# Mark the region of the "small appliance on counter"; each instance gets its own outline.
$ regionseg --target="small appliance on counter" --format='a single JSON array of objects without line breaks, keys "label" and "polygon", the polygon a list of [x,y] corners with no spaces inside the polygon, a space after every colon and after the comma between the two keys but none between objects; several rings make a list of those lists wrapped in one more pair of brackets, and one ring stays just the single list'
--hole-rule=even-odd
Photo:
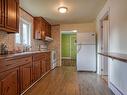
[{"label": "small appliance on counter", "polygon": [[47,51],[48,50],[48,46],[46,45],[40,45],[39,50],[42,51]]},{"label": "small appliance on counter", "polygon": [[0,48],[0,53],[1,55],[5,55],[8,54],[8,48],[6,43],[1,43]]}]

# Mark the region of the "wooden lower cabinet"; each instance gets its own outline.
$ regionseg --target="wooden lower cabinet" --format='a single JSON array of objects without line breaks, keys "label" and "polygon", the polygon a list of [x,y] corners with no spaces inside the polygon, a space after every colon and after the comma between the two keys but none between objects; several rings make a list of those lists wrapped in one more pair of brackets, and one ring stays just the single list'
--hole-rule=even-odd
[{"label": "wooden lower cabinet", "polygon": [[33,63],[33,76],[34,74],[33,78],[34,76],[34,81],[35,81],[40,78],[41,74],[41,61],[36,61],[34,62]]},{"label": "wooden lower cabinet", "polygon": [[22,92],[30,86],[32,82],[32,63],[27,63],[29,64],[26,64],[20,67],[20,78],[21,86],[20,87],[21,91],[19,92]]},{"label": "wooden lower cabinet", "polygon": [[0,73],[0,95],[19,95],[19,69],[17,68],[10,70]]},{"label": "wooden lower cabinet", "polygon": [[51,60],[50,56],[51,58],[50,54],[51,56],[50,52],[49,52],[45,54],[46,58],[45,61],[46,59],[46,71],[49,71],[51,68]]},{"label": "wooden lower cabinet", "polygon": [[43,60],[41,62],[41,75],[44,75],[46,72],[46,62],[47,61]]},{"label": "wooden lower cabinet", "polygon": [[43,75],[48,71],[50,70],[50,53],[46,52],[47,53],[44,53],[40,54],[42,53],[27,56],[17,57],[11,58],[0,60],[0,95],[20,95],[24,91],[31,85],[36,81]]}]

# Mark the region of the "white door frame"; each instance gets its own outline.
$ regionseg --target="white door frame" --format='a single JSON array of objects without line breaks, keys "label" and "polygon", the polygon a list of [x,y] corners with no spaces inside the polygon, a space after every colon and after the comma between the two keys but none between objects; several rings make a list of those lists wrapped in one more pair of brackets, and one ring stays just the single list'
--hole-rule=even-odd
[{"label": "white door frame", "polygon": [[[100,39],[101,52],[105,51],[103,50],[104,48],[103,46],[104,42],[103,44],[104,40],[103,42],[104,39],[103,34],[104,36],[103,26],[103,22],[106,16],[110,17],[109,16],[109,11],[105,13],[105,14],[100,21],[100,27],[101,29],[100,36],[101,34]],[[104,61],[104,56],[100,56],[100,60],[101,64],[100,65],[100,69],[99,67],[101,75],[105,75],[103,71],[104,71],[104,67],[103,69],[104,65],[103,67],[104,63],[103,65]],[[109,32],[108,30],[109,33],[107,34],[108,38],[107,37],[108,42],[107,40],[108,45],[107,49],[108,47],[107,51],[109,52],[110,43],[110,19],[108,17],[109,23]],[[108,68],[108,73],[106,74],[109,74],[109,70]],[[108,59],[107,60],[108,62]],[[109,66],[108,67],[109,69]]]}]

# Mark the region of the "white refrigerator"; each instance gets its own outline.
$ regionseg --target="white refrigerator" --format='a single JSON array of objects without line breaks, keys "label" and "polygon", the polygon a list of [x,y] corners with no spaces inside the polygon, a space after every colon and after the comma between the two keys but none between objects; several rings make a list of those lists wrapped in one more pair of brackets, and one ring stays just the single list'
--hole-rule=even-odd
[{"label": "white refrigerator", "polygon": [[80,33],[77,33],[77,71],[91,71],[95,72],[96,70],[96,34],[93,32],[84,32],[86,33],[82,32],[78,32]]}]

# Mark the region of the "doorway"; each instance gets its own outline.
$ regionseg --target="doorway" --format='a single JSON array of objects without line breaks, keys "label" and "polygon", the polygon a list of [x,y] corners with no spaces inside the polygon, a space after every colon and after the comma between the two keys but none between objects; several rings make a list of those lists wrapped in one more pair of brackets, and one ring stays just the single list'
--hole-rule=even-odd
[{"label": "doorway", "polygon": [[[101,51],[102,53],[107,52],[109,52],[109,34],[110,30],[109,27],[110,29],[109,25],[110,27],[109,22],[109,16],[107,12],[106,14],[101,21]],[[101,57],[101,74],[102,80],[103,78],[105,82],[108,83],[108,76],[109,70],[108,61],[108,57],[102,56]]]},{"label": "doorway", "polygon": [[62,59],[62,66],[76,66],[76,58],[77,52],[76,37],[76,33],[72,32],[64,31],[63,33],[62,31],[61,38],[61,44],[62,42],[61,47],[62,55],[61,53]]}]

